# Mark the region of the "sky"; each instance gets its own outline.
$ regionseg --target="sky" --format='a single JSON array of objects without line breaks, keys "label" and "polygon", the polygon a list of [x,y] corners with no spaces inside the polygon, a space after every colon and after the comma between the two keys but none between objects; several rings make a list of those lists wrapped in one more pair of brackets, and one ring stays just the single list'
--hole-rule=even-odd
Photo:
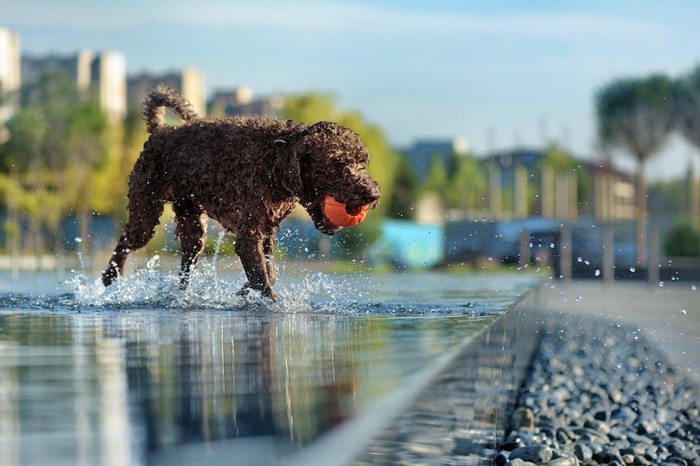
[{"label": "sky", "polygon": [[[5,1],[0,10],[0,25],[19,33],[22,54],[70,54],[81,49],[121,52],[126,57],[128,73],[157,72],[193,67],[203,72],[208,93],[248,85],[256,95],[318,91],[332,94],[341,110],[358,110],[369,121],[381,127],[393,145],[403,149],[419,139],[464,138],[475,155],[518,147],[538,148],[554,140],[584,159],[598,160],[594,98],[596,91],[615,79],[661,73],[675,78],[700,65],[700,3],[695,0],[478,1],[472,0],[421,1],[417,0],[264,0],[246,1],[224,0],[123,0],[111,2],[88,0],[24,0],[20,2]],[[700,172],[700,153],[675,136],[647,167],[652,180],[683,176],[691,162]],[[613,153],[621,169],[632,170],[632,158],[621,152]]]}]

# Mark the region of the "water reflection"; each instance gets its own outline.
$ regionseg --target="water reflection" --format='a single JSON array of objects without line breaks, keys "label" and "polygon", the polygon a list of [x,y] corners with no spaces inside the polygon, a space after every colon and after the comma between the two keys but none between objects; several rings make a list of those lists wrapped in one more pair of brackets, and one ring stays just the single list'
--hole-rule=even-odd
[{"label": "water reflection", "polygon": [[[406,312],[410,303],[368,307],[360,313],[354,301],[351,312],[281,312],[254,306],[236,307],[234,311],[219,309],[86,306],[72,301],[70,296],[24,296],[0,294],[0,464],[167,464],[172,453],[181,458],[188,447],[205,445],[207,454],[245,456],[245,464],[268,464],[287,457],[389,393],[401,391],[408,376],[414,377],[465,339],[483,329],[495,314],[457,306],[455,295],[446,292],[446,301],[420,304],[425,309],[450,309],[454,312]],[[501,308],[507,293],[513,303],[517,293],[512,290],[492,298],[492,310]],[[327,303],[311,306],[327,309]]]},{"label": "water reflection", "polygon": [[365,401],[395,389],[404,375],[417,371],[469,331],[479,328],[487,319],[368,316],[290,315],[281,316],[242,312],[181,312],[164,316],[148,311],[131,311],[109,316],[104,312],[43,314],[29,313],[0,315],[2,350],[0,358],[2,464],[36,463],[63,458],[66,464],[92,464],[99,458],[114,464],[138,464],[152,452],[191,442],[209,442],[230,438],[272,436],[279,440],[279,448],[298,448],[348,417]]}]

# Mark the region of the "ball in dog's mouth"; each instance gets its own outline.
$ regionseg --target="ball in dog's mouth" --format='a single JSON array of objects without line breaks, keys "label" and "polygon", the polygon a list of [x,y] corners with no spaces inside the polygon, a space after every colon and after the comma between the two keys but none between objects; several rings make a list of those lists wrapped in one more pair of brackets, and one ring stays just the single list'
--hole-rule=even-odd
[{"label": "ball in dog's mouth", "polygon": [[326,195],[323,200],[322,209],[324,215],[330,223],[337,227],[352,227],[362,222],[365,218],[366,214],[369,209],[368,205],[352,207],[338,201],[332,195]]}]

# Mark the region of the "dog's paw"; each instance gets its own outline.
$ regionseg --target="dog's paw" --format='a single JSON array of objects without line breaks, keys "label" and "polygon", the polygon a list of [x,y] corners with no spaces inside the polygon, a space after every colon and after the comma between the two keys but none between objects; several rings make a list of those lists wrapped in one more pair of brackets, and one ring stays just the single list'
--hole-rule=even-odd
[{"label": "dog's paw", "polygon": [[277,300],[277,296],[270,286],[260,290],[255,289],[247,282],[236,294],[240,296],[248,298],[248,297],[252,298],[258,295],[262,297],[267,298],[274,301]]}]

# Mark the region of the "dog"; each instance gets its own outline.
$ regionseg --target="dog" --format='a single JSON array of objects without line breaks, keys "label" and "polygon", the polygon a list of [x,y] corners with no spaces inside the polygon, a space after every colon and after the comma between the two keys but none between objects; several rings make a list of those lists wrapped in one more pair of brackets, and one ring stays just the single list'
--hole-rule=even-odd
[{"label": "dog", "polygon": [[[312,125],[296,124],[271,117],[241,116],[226,118],[204,118],[197,115],[189,103],[174,90],[162,84],[149,90],[141,109],[149,135],[129,177],[128,202],[128,219],[101,279],[106,288],[123,273],[125,261],[130,253],[146,245],[153,236],[166,202],[172,204],[176,223],[175,235],[183,247],[180,274],[181,287],[186,289],[192,271],[199,261],[204,245],[208,219],[213,218],[235,237],[235,249],[248,279],[241,292],[256,290],[266,297],[274,299],[275,270],[273,262],[276,229],[299,203],[308,212],[316,228],[323,233],[333,235],[342,228],[332,223],[323,213],[323,199],[330,195],[351,209],[376,207],[380,197],[380,187],[365,170],[369,160],[368,150],[354,132],[333,122],[320,122]],[[165,121],[165,108],[172,110],[184,123],[170,127]]]}]

